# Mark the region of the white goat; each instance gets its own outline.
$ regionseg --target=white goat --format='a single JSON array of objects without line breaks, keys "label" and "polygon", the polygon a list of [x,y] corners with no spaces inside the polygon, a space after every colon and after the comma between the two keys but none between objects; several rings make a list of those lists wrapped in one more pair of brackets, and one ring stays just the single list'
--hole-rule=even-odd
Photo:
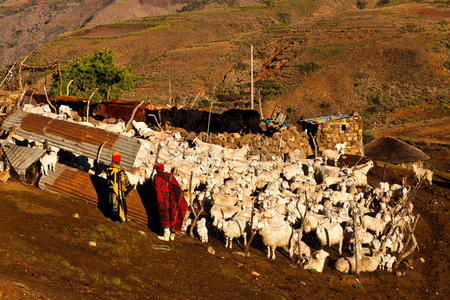
[{"label": "white goat", "polygon": [[259,234],[261,235],[263,242],[267,247],[268,252],[267,257],[273,260],[275,259],[275,251],[277,247],[281,247],[288,251],[291,257],[293,256],[293,228],[285,221],[279,217],[274,217],[272,218],[264,219],[260,221],[259,226]]},{"label": "white goat", "polygon": [[55,171],[55,167],[57,162],[58,162],[58,153],[59,149],[55,147],[51,147],[54,148],[47,154],[40,158],[41,168],[41,173],[44,175],[48,175],[48,170]]},{"label": "white goat", "polygon": [[380,236],[383,232],[385,228],[386,224],[383,220],[373,217],[366,215],[362,217],[362,226],[367,229],[373,231],[376,235],[377,237]]},{"label": "white goat", "polygon": [[246,245],[247,241],[247,235],[246,237],[245,227],[246,223],[242,220],[241,219],[235,220],[226,221],[222,219],[220,219],[217,223],[217,228],[222,230],[226,238],[226,242],[225,247],[228,248],[232,249],[232,242],[234,238],[244,237],[244,245]]},{"label": "white goat", "polygon": [[336,150],[327,149],[322,152],[322,157],[324,161],[325,165],[329,159],[334,161],[334,165],[337,166],[337,161],[339,160],[340,156],[344,154],[345,153],[344,148],[345,150],[346,143],[342,143],[344,144],[338,144],[335,146]]},{"label": "white goat", "polygon": [[[358,267],[360,272],[371,272],[375,271],[378,267],[380,263],[382,255],[378,254],[373,256],[369,256],[363,255],[359,261]],[[342,257],[337,260],[335,264],[335,268],[340,272],[344,273],[348,273],[351,271],[355,271],[355,256],[350,257]]]},{"label": "white goat", "polygon": [[424,178],[428,181],[429,185],[432,185],[432,181],[433,173],[431,170],[417,167],[417,165],[413,164],[412,169],[413,167],[413,171],[417,179],[420,180],[423,178]]},{"label": "white goat", "polygon": [[198,234],[200,238],[202,243],[207,243],[208,241],[208,231],[206,227],[206,220],[207,219],[203,218],[197,221],[197,234]]},{"label": "white goat", "polygon": [[316,234],[319,240],[323,246],[327,246],[329,247],[332,245],[337,244],[339,247],[339,254],[343,253],[342,252],[343,236],[343,230],[341,225],[339,224],[328,224],[320,226],[316,229]]},{"label": "white goat", "polygon": [[308,263],[304,265],[304,269],[311,270],[315,270],[318,272],[322,272],[325,264],[326,259],[329,255],[329,253],[321,249],[315,252],[312,257]]}]

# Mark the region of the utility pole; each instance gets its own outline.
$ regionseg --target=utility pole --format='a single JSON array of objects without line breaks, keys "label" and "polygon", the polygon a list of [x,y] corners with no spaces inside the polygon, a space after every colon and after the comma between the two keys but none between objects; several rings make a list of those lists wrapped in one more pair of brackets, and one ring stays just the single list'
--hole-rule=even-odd
[{"label": "utility pole", "polygon": [[253,79],[254,75],[253,66],[253,45],[251,45],[251,108],[253,111],[254,107],[254,84]]}]

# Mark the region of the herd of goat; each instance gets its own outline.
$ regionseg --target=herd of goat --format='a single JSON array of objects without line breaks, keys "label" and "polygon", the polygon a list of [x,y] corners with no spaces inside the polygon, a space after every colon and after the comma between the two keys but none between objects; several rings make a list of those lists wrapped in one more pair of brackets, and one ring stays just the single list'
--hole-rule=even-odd
[{"label": "herd of goat", "polygon": [[[127,173],[132,184],[136,186],[150,179],[154,162],[164,163],[166,170],[172,171],[187,194],[192,213],[188,213],[183,224],[184,230],[192,226],[203,243],[208,242],[208,233],[212,230],[223,232],[226,247],[232,249],[234,239],[241,239],[247,244],[249,234],[258,234],[267,249],[267,257],[274,260],[276,248],[285,248],[290,257],[302,263],[304,268],[322,272],[330,250],[335,247],[337,258],[334,268],[343,273],[354,272],[357,266],[361,272],[372,272],[379,268],[391,271],[394,264],[407,249],[418,218],[413,212],[410,187],[380,181],[379,186],[372,187],[367,182],[367,174],[373,166],[372,161],[350,167],[336,167],[337,161],[345,151],[345,143],[336,145],[336,150],[324,150],[321,158],[299,159],[290,154],[287,162],[279,156],[274,156],[268,161],[261,161],[260,155],[250,155],[248,147],[232,149],[204,142],[196,138],[191,142],[185,141],[178,132],[171,134],[151,129],[145,123],[132,121],[132,129],[125,132],[125,123],[108,124],[99,122],[95,125],[84,121],[86,126],[95,126],[105,130],[136,137],[141,145],[134,168]],[[59,114],[52,113],[46,106],[25,105],[24,110],[29,112],[70,121],[71,115],[70,107],[59,106]],[[41,170],[44,175],[53,169],[58,160],[58,148],[48,147],[48,151],[41,159]],[[428,170],[415,167],[414,172],[418,178],[431,180],[432,175]],[[94,173],[93,159],[88,159],[87,171]],[[327,166],[327,160],[333,160],[336,166]],[[103,172],[99,176],[106,177]]]}]

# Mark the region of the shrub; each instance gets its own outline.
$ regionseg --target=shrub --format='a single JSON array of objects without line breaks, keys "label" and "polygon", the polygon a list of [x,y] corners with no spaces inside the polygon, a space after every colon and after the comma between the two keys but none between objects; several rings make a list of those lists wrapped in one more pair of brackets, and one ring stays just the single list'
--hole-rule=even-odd
[{"label": "shrub", "polygon": [[324,109],[329,109],[331,106],[331,104],[325,101],[324,101],[320,103],[319,106],[320,108],[326,110]]},{"label": "shrub", "polygon": [[262,1],[259,1],[267,7],[274,7],[274,5],[275,7],[274,0],[260,0]]},{"label": "shrub", "polygon": [[64,90],[70,80],[74,80],[70,86],[70,95],[88,98],[94,89],[98,89],[92,100],[93,102],[105,100],[109,90],[109,98],[113,97],[120,98],[125,91],[130,90],[134,87],[137,78],[131,73],[131,69],[115,65],[113,51],[106,49],[102,50],[98,50],[92,55],[86,55],[78,59],[70,60],[61,67],[61,82],[59,77],[59,72],[55,71],[52,76],[53,81],[50,88],[50,93],[56,96],[59,94],[60,86],[62,80],[62,89]]},{"label": "shrub", "polygon": [[318,70],[322,68],[320,64],[314,62],[310,62],[302,65],[299,65],[299,69],[301,74],[306,75],[307,75]]},{"label": "shrub", "polygon": [[407,24],[407,25],[400,27],[400,31],[404,33],[417,33],[425,31],[424,28],[418,27],[418,25],[416,24]]},{"label": "shrub", "polygon": [[356,6],[360,9],[362,9],[366,7],[367,3],[366,1],[362,1],[358,0],[356,3]]},{"label": "shrub", "polygon": [[250,65],[247,63],[238,62],[236,65],[235,70],[240,71],[246,70],[250,69]]},{"label": "shrub", "polygon": [[365,131],[363,131],[363,143],[364,145],[367,144],[374,139],[375,139],[375,136],[372,134]]},{"label": "shrub", "polygon": [[272,96],[281,94],[285,92],[286,88],[275,80],[259,80],[255,82],[255,88],[259,90],[262,96]]},{"label": "shrub", "polygon": [[389,0],[381,0],[376,4],[380,6],[390,4],[391,1]]}]

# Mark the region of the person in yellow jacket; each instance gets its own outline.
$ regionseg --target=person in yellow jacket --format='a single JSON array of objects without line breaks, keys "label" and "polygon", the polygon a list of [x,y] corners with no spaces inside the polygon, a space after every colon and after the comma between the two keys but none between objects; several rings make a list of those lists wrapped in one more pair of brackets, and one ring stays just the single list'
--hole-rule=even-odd
[{"label": "person in yellow jacket", "polygon": [[107,178],[107,182],[109,190],[109,204],[111,208],[112,218],[114,221],[118,221],[122,223],[127,221],[127,212],[126,197],[131,190],[132,190],[132,186],[129,181],[128,177],[126,173],[120,165],[121,158],[118,151],[113,151],[112,159],[112,163],[108,166],[106,170]]}]

